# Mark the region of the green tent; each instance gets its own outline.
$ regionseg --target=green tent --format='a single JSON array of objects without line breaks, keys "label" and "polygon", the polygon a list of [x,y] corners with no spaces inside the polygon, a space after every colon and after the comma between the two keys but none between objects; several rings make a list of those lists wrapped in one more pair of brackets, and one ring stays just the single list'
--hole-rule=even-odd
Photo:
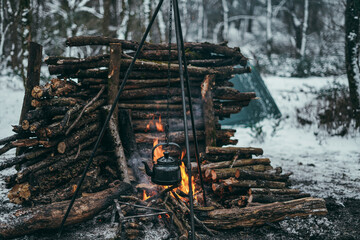
[{"label": "green tent", "polygon": [[231,114],[231,117],[221,121],[221,124],[228,125],[252,125],[260,121],[265,118],[281,118],[281,113],[265,84],[259,73],[255,68],[256,67],[251,66],[253,72],[245,74],[237,75],[230,80],[234,85],[234,87],[241,92],[256,92],[256,96],[260,98],[256,100],[252,100],[248,106],[243,108],[240,112],[235,114]]}]

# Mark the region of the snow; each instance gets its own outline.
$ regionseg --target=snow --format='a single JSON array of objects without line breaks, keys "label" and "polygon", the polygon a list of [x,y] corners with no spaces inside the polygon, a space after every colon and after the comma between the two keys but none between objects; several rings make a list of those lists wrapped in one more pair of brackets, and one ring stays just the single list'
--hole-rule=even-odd
[{"label": "snow", "polygon": [[272,166],[281,166],[284,172],[292,171],[293,188],[298,188],[316,197],[335,197],[339,199],[350,198],[360,199],[358,192],[360,188],[360,138],[359,133],[351,133],[348,137],[330,136],[315,127],[301,127],[296,121],[296,112],[295,108],[300,108],[314,97],[313,93],[309,89],[319,89],[330,84],[335,80],[340,83],[346,84],[347,80],[345,76],[328,78],[314,77],[306,78],[294,78],[266,76],[264,80],[284,117],[279,121],[267,119],[258,124],[262,129],[263,133],[255,139],[254,134],[249,128],[237,127],[236,130],[235,138],[239,140],[238,146],[251,146],[264,148],[264,157],[269,157],[272,162]]},{"label": "snow", "polygon": [[[265,76],[265,82],[283,114],[281,121],[268,119],[263,121],[258,125],[264,130],[260,137],[254,138],[254,133],[249,128],[237,127],[235,138],[239,140],[238,146],[247,146],[260,147],[264,149],[264,157],[270,157],[273,166],[281,166],[284,172],[292,171],[295,173],[291,177],[293,188],[298,188],[316,197],[334,197],[341,204],[342,199],[351,198],[360,199],[358,192],[360,188],[360,138],[359,134],[353,133],[346,137],[329,136],[314,127],[302,127],[296,121],[296,113],[295,108],[303,106],[314,97],[312,89],[319,89],[330,84],[335,80],[341,83],[347,83],[346,76],[328,78],[312,77],[303,79],[283,77]],[[0,101],[2,105],[0,109],[0,138],[12,135],[11,125],[18,123],[24,92],[20,78],[7,76],[3,71],[0,77]],[[325,218],[312,217],[304,219],[291,219],[280,222],[281,229],[288,234],[292,234],[296,237],[306,235],[317,236],[319,232],[329,232],[334,236],[338,236],[342,233],[332,227],[334,223]],[[62,239],[113,239],[117,227],[109,223],[98,224],[94,227],[89,227],[92,220],[70,228],[64,234]],[[8,212],[20,207],[10,203],[7,197],[8,189],[5,189],[4,176],[15,173],[15,169],[11,168],[0,172],[0,221],[7,221]],[[164,237],[168,234],[164,229],[150,227],[144,239],[156,239],[160,236]],[[276,239],[270,232],[265,238],[269,239]],[[28,236],[20,239],[29,239]],[[307,228],[310,232],[305,233]],[[10,152],[7,156],[14,153]]]}]

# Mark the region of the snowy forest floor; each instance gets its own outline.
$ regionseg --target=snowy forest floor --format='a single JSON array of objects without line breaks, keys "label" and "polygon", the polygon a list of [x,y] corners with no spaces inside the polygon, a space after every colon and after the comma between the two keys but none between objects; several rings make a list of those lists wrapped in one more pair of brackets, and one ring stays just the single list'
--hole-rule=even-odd
[{"label": "snowy forest floor", "polygon": [[[325,86],[331,85],[334,80],[341,83],[346,84],[346,77],[328,77],[324,78],[314,77],[301,79],[267,76],[265,81],[283,116],[280,120],[267,119],[256,125],[261,128],[261,134],[256,135],[250,128],[238,127],[235,138],[239,140],[238,146],[247,146],[260,147],[264,149],[264,157],[269,157],[274,167],[281,166],[285,172],[290,171],[294,173],[291,177],[293,187],[309,193],[314,197],[321,197],[326,199],[327,206],[329,213],[324,217],[310,217],[302,219],[289,219],[276,223],[268,224],[262,227],[250,228],[228,232],[216,239],[358,239],[360,235],[360,147],[360,135],[353,132],[344,137],[332,136],[314,126],[302,126],[296,122],[296,108],[300,108],[315,97],[314,93],[309,89],[319,89]],[[11,124],[16,124],[21,110],[23,91],[20,84],[14,81],[7,83],[0,77],[0,101],[2,105],[0,109],[0,139],[11,134]],[[79,226],[67,229],[63,239],[105,239],[113,238],[114,229],[107,223],[93,225],[89,230],[89,224],[85,223]],[[6,195],[8,190],[4,186],[4,176],[13,173],[15,169],[0,171],[0,216],[16,206],[9,203]],[[166,235],[162,232],[149,231],[145,239],[162,239]],[[43,233],[21,239],[51,239],[52,233]]]}]

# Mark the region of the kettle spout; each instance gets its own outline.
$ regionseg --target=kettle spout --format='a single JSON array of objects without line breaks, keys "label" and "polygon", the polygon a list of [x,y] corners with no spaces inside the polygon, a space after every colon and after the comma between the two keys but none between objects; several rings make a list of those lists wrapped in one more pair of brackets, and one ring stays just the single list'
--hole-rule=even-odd
[{"label": "kettle spout", "polygon": [[146,174],[151,177],[153,176],[153,173],[147,163],[148,162],[143,161],[142,163],[144,164],[145,168]]}]

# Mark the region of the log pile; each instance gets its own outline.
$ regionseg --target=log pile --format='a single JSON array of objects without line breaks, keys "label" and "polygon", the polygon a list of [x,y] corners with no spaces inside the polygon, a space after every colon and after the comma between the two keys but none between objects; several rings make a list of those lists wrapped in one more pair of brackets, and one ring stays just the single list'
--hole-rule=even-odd
[{"label": "log pile", "polygon": [[[7,186],[10,190],[8,196],[11,202],[34,207],[24,210],[26,217],[19,222],[25,225],[39,219],[46,222],[37,229],[30,228],[26,233],[41,229],[59,227],[58,217],[52,222],[40,215],[46,213],[45,208],[62,216],[65,206],[76,190],[78,181],[96,140],[104,119],[114,99],[121,79],[130,63],[138,42],[101,37],[74,37],[67,40],[67,46],[106,45],[111,53],[83,58],[53,57],[46,58],[50,73],[57,76],[46,84],[33,86],[26,99],[30,104],[19,125],[13,125],[14,135],[0,140],[0,155],[15,147],[21,150],[15,157],[0,160],[0,170],[14,166],[19,172],[6,178]],[[252,92],[242,93],[235,89],[229,80],[233,74],[247,73],[251,70],[247,65],[247,61],[238,48],[231,48],[223,44],[218,45],[207,43],[185,43],[186,55],[189,62],[188,70],[190,77],[196,132],[199,143],[203,177],[209,206],[203,207],[204,202],[195,160],[195,151],[191,147],[192,167],[195,179],[196,226],[207,234],[214,235],[213,229],[229,229],[237,227],[255,226],[289,217],[327,213],[323,199],[309,198],[308,194],[290,188],[289,173],[282,173],[282,168],[273,168],[268,158],[261,157],[263,150],[259,148],[222,147],[226,145],[237,145],[237,140],[233,138],[235,129],[223,129],[218,121],[238,112],[257,96]],[[181,93],[176,46],[172,46],[170,72],[168,80],[168,45],[146,43],[122,94],[115,113],[110,121],[107,134],[98,150],[81,190],[82,196],[78,204],[94,201],[97,208],[86,210],[89,214],[79,213],[79,218],[74,217],[68,224],[84,221],[109,205],[109,201],[117,198],[129,189],[129,182],[138,189],[134,194],[122,197],[127,204],[115,202],[120,224],[126,231],[122,231],[128,238],[139,237],[143,232],[138,223],[149,218],[148,214],[128,206],[136,204],[161,208],[170,215],[175,227],[175,235],[181,239],[188,238],[189,224],[188,192],[181,187],[164,189],[150,184],[137,184],[146,177],[141,167],[133,163],[150,159],[152,146],[158,142],[165,142],[164,125],[169,122],[169,140],[184,146]],[[0,222],[0,235],[7,237],[19,235],[16,224]],[[138,222],[121,224],[121,220],[135,215],[145,215]],[[95,202],[97,193],[106,196],[106,202]],[[170,221],[167,216],[157,222],[169,227]],[[191,146],[194,138],[190,132]],[[14,217],[22,214],[13,212]],[[151,196],[147,201],[145,195]]]}]

